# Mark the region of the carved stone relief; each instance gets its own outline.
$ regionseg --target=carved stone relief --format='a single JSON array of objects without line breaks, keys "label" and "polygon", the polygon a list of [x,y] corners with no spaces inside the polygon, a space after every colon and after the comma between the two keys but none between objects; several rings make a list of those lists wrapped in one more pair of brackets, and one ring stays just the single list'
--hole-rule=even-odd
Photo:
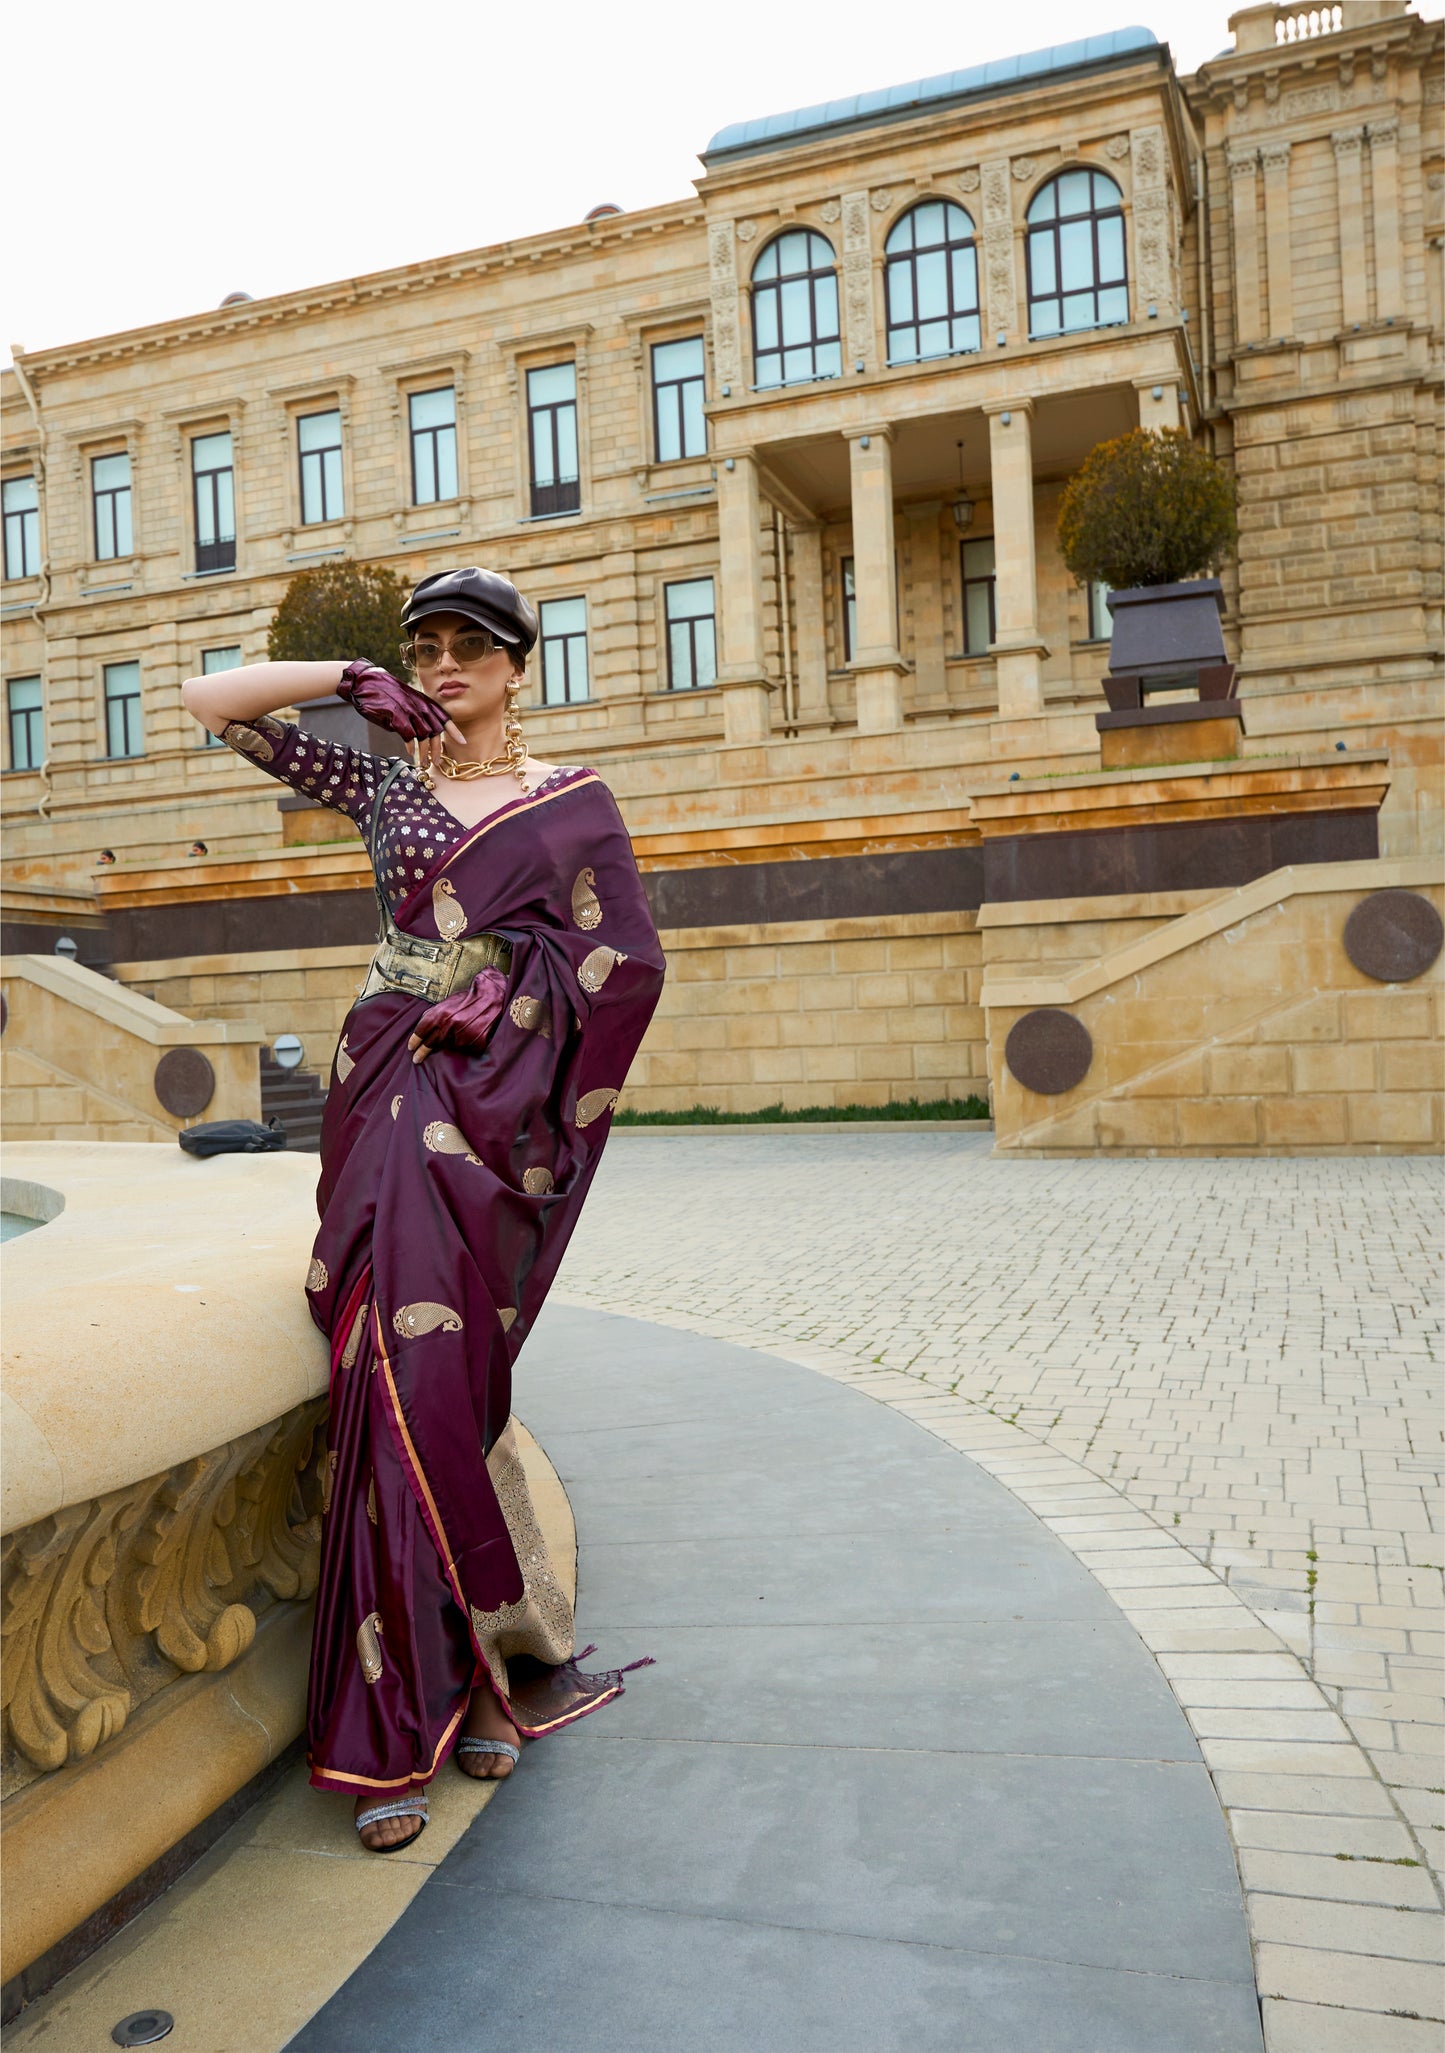
[{"label": "carved stone relief", "polygon": [[714,363],[719,385],[741,383],[741,354],[739,300],[735,261],[733,224],[729,221],[716,221],[709,229],[709,257]]},{"label": "carved stone relief", "polygon": [[871,359],[873,340],[872,239],[869,194],[856,191],[842,196],[843,283],[845,356],[848,367],[860,361],[867,365]]},{"label": "carved stone relief", "polygon": [[967,194],[975,193],[979,190],[981,175],[978,167],[971,167],[961,172],[957,181],[959,190]]},{"label": "carved stone relief", "polygon": [[988,161],[981,168],[985,288],[989,334],[1014,333],[1017,322],[1014,243],[1010,165],[1006,157]]},{"label": "carved stone relief", "polygon": [[1140,127],[1131,132],[1131,156],[1137,296],[1136,316],[1151,304],[1171,311],[1177,303],[1174,241],[1171,222],[1170,197],[1165,179],[1166,156],[1163,130],[1157,126]]},{"label": "carved stone relief", "polygon": [[3,1590],[3,1748],[0,1785],[5,1795],[114,1739],[135,1709],[183,1674],[223,1670],[242,1655],[254,1639],[257,1613],[276,1600],[306,1598],[315,1588],[319,1556],[321,1450],[318,1432],[326,1400],[314,1400],[227,1444],[163,1474],[63,1510],[6,1536],[0,1548],[0,1586]]}]

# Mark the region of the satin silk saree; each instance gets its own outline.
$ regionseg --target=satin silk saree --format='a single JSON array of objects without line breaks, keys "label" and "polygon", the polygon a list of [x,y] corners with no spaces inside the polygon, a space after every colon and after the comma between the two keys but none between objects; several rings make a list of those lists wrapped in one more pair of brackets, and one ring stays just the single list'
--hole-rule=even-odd
[{"label": "satin silk saree", "polygon": [[621,1692],[620,1672],[584,1675],[573,1658],[571,1613],[537,1528],[510,1423],[513,1364],[542,1306],[596,1170],[613,1106],[658,998],[665,968],[623,822],[609,791],[590,771],[563,773],[442,849],[393,912],[403,933],[449,941],[489,932],[505,937],[513,951],[500,1011],[481,1052],[442,1047],[416,1065],[406,1044],[427,1002],[389,989],[353,1005],[337,1048],[323,1128],[318,1231],[307,1283],[312,1315],[331,1343],[331,1399],[321,1573],[309,1690],[308,1739],[313,1783],[365,1793],[430,1776],[453,1744],[474,1681],[487,1676],[524,1735],[555,1729]]}]

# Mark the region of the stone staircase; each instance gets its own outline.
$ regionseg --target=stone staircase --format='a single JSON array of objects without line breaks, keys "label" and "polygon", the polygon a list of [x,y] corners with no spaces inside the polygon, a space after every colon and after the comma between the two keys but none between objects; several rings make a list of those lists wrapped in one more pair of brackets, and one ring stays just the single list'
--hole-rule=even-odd
[{"label": "stone staircase", "polygon": [[264,1122],[276,1116],[286,1130],[289,1149],[294,1152],[319,1152],[322,1118],[326,1101],[326,1091],[316,1073],[304,1070],[287,1070],[276,1062],[268,1047],[261,1050],[261,1117]]}]

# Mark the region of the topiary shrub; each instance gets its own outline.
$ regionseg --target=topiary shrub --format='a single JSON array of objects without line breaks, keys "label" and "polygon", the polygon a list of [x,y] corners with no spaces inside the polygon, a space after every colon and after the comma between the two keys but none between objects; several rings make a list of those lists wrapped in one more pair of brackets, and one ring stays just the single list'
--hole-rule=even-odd
[{"label": "topiary shrub", "polygon": [[1175,583],[1215,569],[1230,551],[1237,534],[1236,487],[1230,474],[1182,430],[1138,430],[1096,446],[1063,491],[1057,534],[1066,566],[1081,583],[1101,581],[1116,590]]},{"label": "topiary shrub", "polygon": [[400,671],[401,609],[411,589],[407,581],[385,568],[339,561],[304,570],[292,577],[268,630],[268,657],[273,661],[330,661],[364,657],[395,675]]}]

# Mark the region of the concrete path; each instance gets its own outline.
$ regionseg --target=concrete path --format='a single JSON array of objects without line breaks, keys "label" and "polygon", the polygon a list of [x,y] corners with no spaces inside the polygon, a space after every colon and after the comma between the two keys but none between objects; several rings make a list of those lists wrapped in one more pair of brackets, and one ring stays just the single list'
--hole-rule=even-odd
[{"label": "concrete path", "polygon": [[294,2053],[491,2053],[597,2047],[647,2053],[1258,2053],[1262,2041],[1240,1889],[1220,1808],[1191,1732],[1156,1664],[1094,1577],[1007,1489],[900,1413],[807,1369],[715,1340],[555,1304],[522,1359],[517,1401],[565,1481],[578,1523],[581,1565],[579,1628],[609,1662],[656,1654],[620,1703],[536,1748],[359,1971],[291,2043]]}]

